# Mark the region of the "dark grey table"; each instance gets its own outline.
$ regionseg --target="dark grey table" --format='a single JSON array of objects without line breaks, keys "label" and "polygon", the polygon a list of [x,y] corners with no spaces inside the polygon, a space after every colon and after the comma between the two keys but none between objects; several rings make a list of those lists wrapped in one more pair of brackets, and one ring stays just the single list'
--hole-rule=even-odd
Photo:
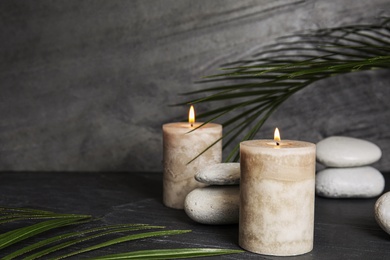
[{"label": "dark grey table", "polygon": [[[87,255],[92,256],[145,249],[199,247],[209,247],[239,249],[238,242],[238,225],[209,226],[196,223],[187,217],[184,211],[171,209],[162,205],[162,173],[83,173],[75,172],[71,173],[33,172],[1,172],[0,177],[0,206],[38,208],[63,213],[88,214],[98,217],[102,217],[102,222],[107,224],[122,223],[143,223],[157,225],[164,225],[171,229],[192,229],[191,233],[160,238],[150,238],[118,245]],[[390,259],[390,236],[382,230],[377,224],[374,217],[374,206],[376,199],[327,199],[316,197],[315,224],[315,241],[314,250],[307,254],[295,257],[287,257],[290,259]],[[277,259],[286,257],[274,257],[258,255],[246,252],[241,254],[214,257],[214,259]],[[387,183],[390,181],[389,174],[384,173]],[[390,185],[386,185],[385,191],[390,191]],[[0,225],[0,231],[5,232],[4,228]],[[0,251],[0,258],[5,252]]]}]

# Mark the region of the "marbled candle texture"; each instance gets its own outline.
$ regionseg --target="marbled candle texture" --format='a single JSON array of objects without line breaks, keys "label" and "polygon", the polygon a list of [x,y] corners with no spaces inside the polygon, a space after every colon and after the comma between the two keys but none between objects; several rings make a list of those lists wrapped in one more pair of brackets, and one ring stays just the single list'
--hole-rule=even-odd
[{"label": "marbled candle texture", "polygon": [[312,250],[313,246],[314,220],[315,178],[315,145],[307,142],[283,140],[278,147],[274,140],[254,140],[242,142],[240,146],[241,162],[240,204],[239,235],[239,243],[241,247],[249,251],[260,254],[284,256],[304,254]]},{"label": "marbled candle texture", "polygon": [[171,123],[163,125],[163,161],[164,165],[163,182],[163,202],[166,206],[178,209],[183,209],[186,195],[194,189],[206,185],[196,181],[194,177],[197,172],[204,167],[213,164],[222,162],[222,141],[218,142],[195,160],[190,163],[188,163],[208,147],[222,137],[222,126],[219,124],[209,123],[191,132],[192,129],[202,124],[201,122],[195,123],[192,128],[189,123]]}]

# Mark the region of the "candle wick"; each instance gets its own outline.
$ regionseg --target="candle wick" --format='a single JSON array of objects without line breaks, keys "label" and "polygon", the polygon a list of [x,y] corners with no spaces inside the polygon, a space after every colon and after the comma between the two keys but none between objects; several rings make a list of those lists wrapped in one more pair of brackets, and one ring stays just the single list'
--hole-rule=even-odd
[{"label": "candle wick", "polygon": [[279,142],[276,142],[276,145],[279,146]]},{"label": "candle wick", "polygon": [[193,123],[191,123],[191,127],[193,127]]}]

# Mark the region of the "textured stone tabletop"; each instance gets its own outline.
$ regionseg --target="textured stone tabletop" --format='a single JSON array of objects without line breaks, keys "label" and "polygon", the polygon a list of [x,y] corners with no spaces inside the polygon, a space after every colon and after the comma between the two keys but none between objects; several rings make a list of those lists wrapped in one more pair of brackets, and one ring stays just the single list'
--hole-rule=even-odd
[{"label": "textured stone tabletop", "polygon": [[[238,225],[209,226],[196,223],[187,217],[183,210],[175,210],[162,206],[162,173],[82,173],[78,172],[66,173],[38,172],[1,172],[0,177],[0,205],[10,207],[27,207],[48,210],[61,213],[89,214],[97,217],[101,217],[103,222],[108,224],[131,223],[142,223],[156,225],[163,225],[170,229],[191,229],[192,233],[153,239],[146,239],[117,245],[88,255],[92,256],[145,249],[197,247],[209,247],[239,249],[238,242]],[[377,198],[371,199],[327,199],[316,197],[314,250],[308,254],[289,258],[298,259],[390,259],[390,236],[380,229],[374,218],[374,205]],[[280,259],[275,257],[256,255],[248,252],[242,254],[214,257],[214,259]],[[384,173],[386,181],[390,181],[389,174]],[[390,185],[386,185],[385,191],[390,191]],[[0,225],[1,234],[5,229]],[[4,252],[0,252],[0,257]]]}]

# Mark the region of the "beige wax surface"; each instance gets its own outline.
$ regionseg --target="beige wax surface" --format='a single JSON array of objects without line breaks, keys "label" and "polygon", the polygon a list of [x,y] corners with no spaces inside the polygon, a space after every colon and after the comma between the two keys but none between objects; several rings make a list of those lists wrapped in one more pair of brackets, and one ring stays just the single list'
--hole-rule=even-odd
[{"label": "beige wax surface", "polygon": [[194,189],[198,187],[204,187],[205,185],[200,183],[195,180],[194,176],[203,167],[213,164],[220,163],[222,159],[222,144],[221,140],[195,160],[188,164],[189,162],[217,140],[222,137],[222,126],[219,124],[209,123],[201,127],[190,133],[191,130],[201,125],[201,122],[195,123],[192,128],[189,123],[177,123],[163,124],[163,158],[164,164],[163,187],[163,201],[166,206],[179,209],[184,208],[184,201],[187,194]]},{"label": "beige wax surface", "polygon": [[241,161],[240,206],[239,237],[239,245],[249,251],[261,254],[285,256],[302,254],[311,251],[313,247],[314,216],[315,180],[315,145],[311,143],[287,140],[281,140],[279,147],[274,140],[255,140],[243,142],[240,144]]}]

